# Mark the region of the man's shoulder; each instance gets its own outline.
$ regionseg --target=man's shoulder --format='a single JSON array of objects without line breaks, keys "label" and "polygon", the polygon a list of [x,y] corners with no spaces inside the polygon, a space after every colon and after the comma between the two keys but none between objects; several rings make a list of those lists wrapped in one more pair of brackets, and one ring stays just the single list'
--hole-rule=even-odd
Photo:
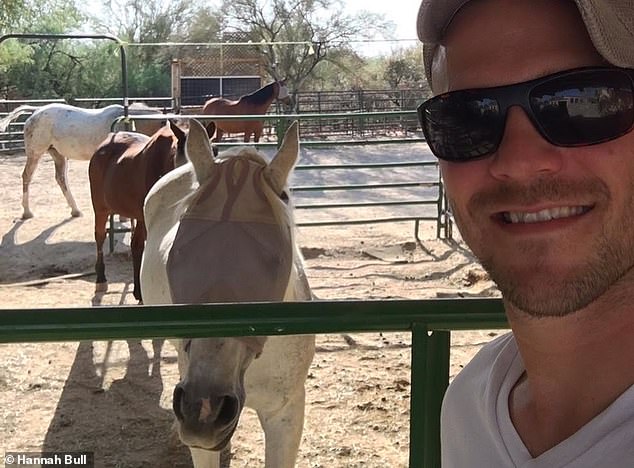
[{"label": "man's shoulder", "polygon": [[513,334],[509,332],[495,338],[481,348],[472,359],[455,378],[450,387],[450,389],[459,393],[465,392],[469,394],[474,391],[480,394],[485,393],[488,387],[492,385],[499,386],[502,380],[507,374],[513,362],[516,358],[518,354],[517,348]]},{"label": "man's shoulder", "polygon": [[[499,401],[506,401],[502,394],[504,386],[521,370],[515,340],[511,333],[506,333],[485,344],[452,382],[444,396],[441,414],[441,437],[443,448],[443,459],[447,465],[460,467],[473,466],[481,467],[490,466],[510,466],[498,463],[503,458],[496,458],[501,444],[498,411]],[[489,460],[496,460],[492,465]]]},{"label": "man's shoulder", "polygon": [[484,344],[472,359],[465,367],[463,371],[480,372],[484,370],[491,369],[501,359],[505,358],[510,359],[514,359],[517,354],[517,346],[512,332],[508,332],[503,334]]}]

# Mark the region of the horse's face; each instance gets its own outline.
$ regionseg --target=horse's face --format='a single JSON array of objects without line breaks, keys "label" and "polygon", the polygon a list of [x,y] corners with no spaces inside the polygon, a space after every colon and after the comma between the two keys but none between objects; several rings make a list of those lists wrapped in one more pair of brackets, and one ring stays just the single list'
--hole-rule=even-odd
[{"label": "horse's face", "polygon": [[288,87],[287,88],[286,80],[283,80],[278,82],[279,87],[277,99],[283,103],[288,105],[291,101],[291,99]]},{"label": "horse's face", "polygon": [[[270,164],[252,148],[229,149],[222,158],[215,160],[205,129],[196,121],[191,121],[186,152],[193,165],[198,187],[187,200],[188,206],[179,223],[167,262],[167,273],[173,303],[195,303],[269,301],[282,301],[286,296],[289,285],[294,252],[292,233],[292,217],[286,191],[287,178],[298,156],[298,135],[296,123],[291,126],[279,151]],[[265,338],[247,337],[243,338],[216,338],[184,340],[179,346],[179,368],[182,380],[175,389],[173,405],[178,420],[181,439],[187,445],[217,450],[226,444],[234,430],[245,401],[244,375],[249,365],[263,350]]]},{"label": "horse's face", "polygon": [[265,337],[242,337],[240,338],[209,338],[180,340],[177,344],[181,381],[176,385],[173,395],[173,409],[178,421],[177,429],[182,442],[189,446],[219,451],[226,446],[235,430],[246,398],[244,386],[244,375],[249,365],[262,351],[265,341]]},{"label": "horse's face", "polygon": [[186,163],[185,149],[186,133],[182,130],[173,122],[168,120],[163,126],[159,128],[142,150],[137,156],[144,157],[147,162],[145,177],[145,183],[148,191],[160,178],[175,168]]}]

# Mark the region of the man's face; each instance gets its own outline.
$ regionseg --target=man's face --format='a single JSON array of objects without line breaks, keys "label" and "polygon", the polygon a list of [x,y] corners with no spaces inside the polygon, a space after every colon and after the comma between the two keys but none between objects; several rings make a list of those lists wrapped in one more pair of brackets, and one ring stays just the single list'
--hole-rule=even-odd
[{"label": "man's face", "polygon": [[[541,137],[521,108],[514,107],[509,110],[504,137],[497,151],[489,157],[466,163],[440,162],[451,206],[462,236],[498,285],[508,303],[532,315],[541,316],[565,315],[588,305],[629,272],[634,264],[634,132],[603,144],[573,148],[555,147]],[[566,69],[606,64],[593,47],[574,4],[566,1],[538,0],[485,0],[471,2],[458,14],[448,29],[443,52],[436,57],[433,77],[435,92],[488,87],[525,81]]]}]

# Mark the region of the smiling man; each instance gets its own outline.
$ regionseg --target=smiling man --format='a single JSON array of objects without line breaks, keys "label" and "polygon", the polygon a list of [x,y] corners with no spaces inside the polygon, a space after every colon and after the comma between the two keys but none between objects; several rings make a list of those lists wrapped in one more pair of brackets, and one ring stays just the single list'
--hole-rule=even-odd
[{"label": "smiling man", "polygon": [[444,398],[442,413],[442,467],[521,467],[630,468],[634,466],[634,136],[634,4],[633,0],[424,0],[419,11],[418,33],[424,47],[428,78],[436,96],[420,105],[419,116],[428,144],[440,163],[450,205],[463,238],[500,288],[512,332],[489,343],[455,379]]}]

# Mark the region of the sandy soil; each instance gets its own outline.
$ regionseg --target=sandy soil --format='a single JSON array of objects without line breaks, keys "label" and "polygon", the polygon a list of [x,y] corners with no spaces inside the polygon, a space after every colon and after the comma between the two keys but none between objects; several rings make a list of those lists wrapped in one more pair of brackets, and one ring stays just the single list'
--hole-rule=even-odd
[{"label": "sandy soil", "polygon": [[[97,467],[191,467],[188,453],[172,435],[171,393],[178,378],[175,351],[167,341],[133,341],[0,344],[0,447],[7,451],[93,450]],[[407,333],[318,335],[317,351],[307,383],[307,403],[305,429],[297,464],[300,468],[407,467],[409,443],[410,338]],[[107,294],[94,294],[94,255],[93,230],[86,162],[70,161],[69,181],[84,217],[72,218],[53,177],[53,163],[44,156],[31,187],[31,206],[36,218],[20,221],[21,178],[24,155],[0,156],[0,183],[4,192],[0,215],[0,307],[5,308],[31,308],[133,304],[131,278],[132,266],[125,237],[118,237],[115,252],[106,258],[106,270],[110,283]],[[298,238],[306,258],[307,277],[319,299],[431,298],[440,295],[497,295],[495,288],[461,243],[435,239],[435,226],[423,226],[420,244],[413,240],[413,222],[349,227],[299,228]],[[254,413],[246,410],[232,444],[232,467],[263,467],[263,438]],[[453,333],[452,377],[482,345],[503,331],[487,330]]]}]

